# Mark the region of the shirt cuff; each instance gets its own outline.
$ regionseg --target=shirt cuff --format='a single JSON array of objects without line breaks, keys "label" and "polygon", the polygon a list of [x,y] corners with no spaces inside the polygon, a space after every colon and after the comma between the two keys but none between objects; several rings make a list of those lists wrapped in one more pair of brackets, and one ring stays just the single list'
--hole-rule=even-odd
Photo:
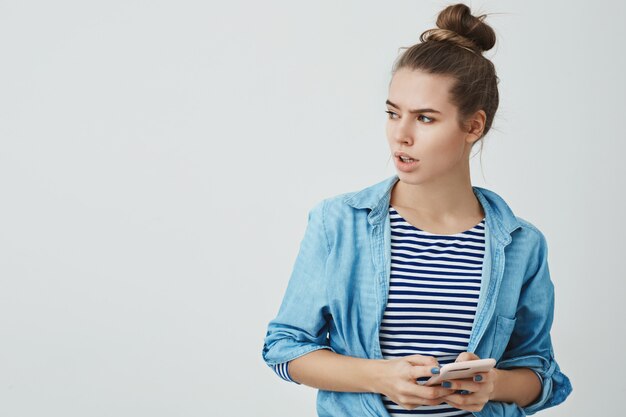
[{"label": "shirt cuff", "polygon": [[291,378],[289,374],[288,366],[289,362],[283,362],[285,363],[280,363],[275,365],[271,365],[271,367],[278,376],[285,380],[289,382],[292,382],[298,385],[302,385],[301,384]]}]

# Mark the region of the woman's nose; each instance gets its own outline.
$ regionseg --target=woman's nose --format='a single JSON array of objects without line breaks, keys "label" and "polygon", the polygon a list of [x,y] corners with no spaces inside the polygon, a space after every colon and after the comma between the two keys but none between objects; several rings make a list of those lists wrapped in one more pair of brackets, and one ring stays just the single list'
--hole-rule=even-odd
[{"label": "woman's nose", "polygon": [[413,133],[411,129],[405,124],[400,123],[396,127],[393,134],[394,136],[394,140],[399,143],[403,143],[412,144],[413,140]]}]

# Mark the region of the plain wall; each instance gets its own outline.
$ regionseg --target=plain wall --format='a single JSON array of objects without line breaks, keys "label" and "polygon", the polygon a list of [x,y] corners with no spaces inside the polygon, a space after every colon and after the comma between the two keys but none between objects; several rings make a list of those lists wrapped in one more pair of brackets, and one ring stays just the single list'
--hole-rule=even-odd
[{"label": "plain wall", "polygon": [[[262,361],[261,352],[267,324],[277,313],[307,221],[307,211],[322,198],[367,187],[395,173],[385,135],[385,102],[392,64],[402,47],[414,44],[448,1],[227,1],[0,1],[0,415],[4,417],[41,416],[315,416],[316,389],[283,381]],[[515,212],[538,226],[548,238],[550,268],[557,295],[552,337],[557,360],[575,388],[565,404],[539,413],[543,416],[620,416],[624,382],[624,361],[625,277],[622,266],[626,228],[624,123],[626,4],[618,1],[469,1],[473,14],[494,13],[485,19],[497,32],[497,46],[485,55],[494,61],[500,80],[500,106],[481,155],[472,157],[472,182],[503,195]]]}]

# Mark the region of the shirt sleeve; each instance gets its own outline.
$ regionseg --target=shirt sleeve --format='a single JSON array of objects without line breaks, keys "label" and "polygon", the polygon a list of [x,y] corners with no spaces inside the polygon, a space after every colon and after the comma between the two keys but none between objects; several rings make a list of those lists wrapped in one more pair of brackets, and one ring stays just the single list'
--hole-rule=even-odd
[{"label": "shirt sleeve", "polygon": [[538,411],[561,404],[573,390],[570,380],[560,369],[555,357],[550,335],[554,311],[554,286],[549,273],[547,243],[544,234],[536,229],[539,234],[539,240],[535,248],[535,261],[530,267],[521,290],[516,316],[516,324],[506,349],[500,361],[496,367],[500,369],[508,369],[522,367],[530,368],[538,375],[542,388],[539,397],[531,404],[523,408],[525,415],[532,415]]},{"label": "shirt sleeve", "polygon": [[328,349],[334,352],[327,337],[330,317],[326,281],[326,264],[330,248],[324,227],[324,218],[325,200],[321,200],[309,211],[307,224],[283,299],[276,317],[269,322],[262,351],[263,359],[269,367],[285,363],[318,349]]}]

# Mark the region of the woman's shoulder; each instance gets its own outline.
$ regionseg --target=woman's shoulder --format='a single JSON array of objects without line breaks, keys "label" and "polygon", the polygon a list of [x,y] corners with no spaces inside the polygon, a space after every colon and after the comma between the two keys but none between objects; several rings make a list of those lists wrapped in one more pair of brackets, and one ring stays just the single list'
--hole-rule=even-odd
[{"label": "woman's shoulder", "polygon": [[507,229],[519,240],[523,236],[535,241],[545,239],[545,235],[537,225],[524,217],[517,215],[504,197],[500,193],[488,188],[474,186],[473,188],[478,191],[480,195],[484,197],[483,203],[488,204],[491,213],[503,224],[507,225]]},{"label": "woman's shoulder", "polygon": [[521,227],[512,235],[512,242],[514,246],[523,247],[528,252],[530,257],[538,261],[538,259],[543,258],[547,256],[548,245],[546,236],[540,228],[526,219],[516,215],[516,217]]},{"label": "woman's shoulder", "polygon": [[376,207],[399,179],[396,174],[385,178],[377,182],[356,187],[352,190],[331,195],[325,198],[326,203],[329,207],[333,207],[346,209],[350,208],[355,209],[360,209],[367,208],[372,209]]},{"label": "woman's shoulder", "polygon": [[517,220],[524,229],[528,230],[529,233],[535,235],[536,238],[541,239],[545,239],[545,236],[543,232],[535,224],[524,218],[516,215]]},{"label": "woman's shoulder", "polygon": [[319,217],[321,221],[328,233],[336,232],[341,233],[346,233],[351,230],[362,229],[365,224],[370,210],[363,210],[366,208],[372,209],[379,204],[387,191],[393,183],[394,177],[389,177],[384,180],[372,185],[328,195],[316,201],[310,211],[310,215]]},{"label": "woman's shoulder", "polygon": [[349,199],[358,191],[350,191],[331,195],[329,195],[319,200],[315,203],[314,208],[320,211],[327,223],[333,222],[339,220],[346,219],[353,215],[357,214],[359,212],[355,208],[348,203]]}]

